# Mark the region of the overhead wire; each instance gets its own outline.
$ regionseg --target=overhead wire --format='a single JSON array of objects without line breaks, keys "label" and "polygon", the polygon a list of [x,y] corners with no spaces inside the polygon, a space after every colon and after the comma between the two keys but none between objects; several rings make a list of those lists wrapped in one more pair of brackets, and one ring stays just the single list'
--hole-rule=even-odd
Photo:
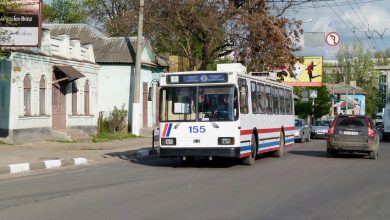
[{"label": "overhead wire", "polygon": [[[358,35],[357,37],[356,31],[354,25],[350,22],[348,18],[347,17],[348,21],[352,24],[352,30],[349,25],[350,24],[347,24],[344,20],[331,5],[330,8],[334,13],[344,24],[354,35],[356,39],[357,40],[358,40],[361,45],[367,50],[367,49],[359,37]],[[343,13],[342,10],[341,13]]]},{"label": "overhead wire", "polygon": [[364,28],[368,27],[367,28],[368,32],[365,32],[365,34],[369,40],[370,40],[373,45],[374,50],[379,50],[380,47],[379,46],[374,37],[375,30],[370,31],[370,25],[367,20],[367,18],[365,22],[360,16],[352,5],[349,0],[346,0],[349,6],[363,25]]}]

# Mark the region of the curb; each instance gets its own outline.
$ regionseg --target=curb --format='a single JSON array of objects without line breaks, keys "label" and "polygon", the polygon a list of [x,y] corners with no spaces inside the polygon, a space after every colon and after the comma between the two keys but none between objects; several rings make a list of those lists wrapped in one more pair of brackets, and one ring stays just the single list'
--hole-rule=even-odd
[{"label": "curb", "polygon": [[[17,173],[28,172],[33,170],[46,169],[54,169],[66,166],[75,165],[73,166],[86,165],[88,164],[88,160],[85,158],[78,157],[80,158],[65,159],[47,160],[41,162],[29,163],[24,163],[10,164],[4,167],[0,167],[0,174],[12,174]],[[160,153],[160,149],[158,148],[154,148],[156,149],[137,150],[135,155],[137,158],[141,158],[153,155],[156,155]]]},{"label": "curb", "polygon": [[26,163],[10,164],[6,167],[0,167],[0,174],[12,174],[16,173],[27,172],[32,170],[45,169],[54,169],[70,165],[75,165],[75,166],[88,164],[88,160],[85,158],[74,158],[72,159],[66,159],[60,160],[62,159],[52,160],[46,160],[41,162],[33,163]]}]

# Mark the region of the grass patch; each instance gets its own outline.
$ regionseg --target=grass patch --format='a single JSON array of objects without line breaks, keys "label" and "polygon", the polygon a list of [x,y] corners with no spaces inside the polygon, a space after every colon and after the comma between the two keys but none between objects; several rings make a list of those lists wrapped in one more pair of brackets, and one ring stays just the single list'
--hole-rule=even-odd
[{"label": "grass patch", "polygon": [[8,145],[8,144],[0,140],[0,145]]},{"label": "grass patch", "polygon": [[137,138],[138,136],[125,132],[119,132],[113,133],[105,132],[101,132],[92,138],[92,141],[96,143],[97,142],[102,142],[106,141],[117,140],[128,139]]}]

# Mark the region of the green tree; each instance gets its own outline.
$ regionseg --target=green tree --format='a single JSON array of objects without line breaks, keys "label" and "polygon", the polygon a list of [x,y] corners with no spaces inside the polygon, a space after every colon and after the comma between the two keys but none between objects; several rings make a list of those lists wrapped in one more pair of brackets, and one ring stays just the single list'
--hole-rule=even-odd
[{"label": "green tree", "polygon": [[315,99],[314,106],[314,110],[313,114],[314,118],[320,118],[325,115],[329,115],[331,106],[331,102],[330,95],[326,87],[324,86],[320,87],[316,87],[311,89],[316,90],[317,90],[317,98]]},{"label": "green tree", "polygon": [[44,22],[57,23],[81,23],[86,21],[87,17],[87,13],[83,6],[83,1],[73,0],[52,0],[50,4],[45,3],[44,5],[43,12],[43,18]]},{"label": "green tree", "polygon": [[[5,21],[1,22],[3,26],[4,24],[7,26],[11,24],[11,20],[10,19],[5,13],[7,10],[7,8],[13,8],[13,9],[17,8],[19,4],[14,0],[0,0],[0,16],[4,15]],[[5,41],[9,40],[10,36],[7,31],[0,29],[0,41]],[[4,57],[3,56],[3,50],[0,46],[0,58]]]},{"label": "green tree", "polygon": [[[297,3],[293,0],[288,0],[274,3],[264,0],[254,0],[250,1],[238,0],[229,0],[225,1],[213,0],[149,0],[145,2],[144,19],[144,35],[151,40],[158,53],[169,53],[187,58],[190,64],[189,69],[193,70],[199,67],[204,70],[218,60],[223,59],[228,55],[233,55],[236,62],[241,62],[248,66],[248,70],[268,70],[274,67],[283,67],[290,63],[294,63],[295,59],[293,52],[298,49],[297,43],[302,32],[300,27],[302,22],[288,19],[282,16],[286,9]],[[138,0],[86,0],[86,5],[91,15],[113,36],[135,35],[137,26]],[[311,0],[304,1],[299,1],[300,5]]]},{"label": "green tree", "polygon": [[337,57],[340,75],[342,76],[342,82],[349,83],[352,81],[355,81],[357,86],[363,88],[366,93],[366,113],[373,116],[377,112],[381,97],[378,87],[379,79],[380,72],[374,68],[375,64],[372,58],[372,54],[369,50],[365,50],[361,44],[356,44],[352,46],[347,45],[343,45],[338,52],[336,57]]},{"label": "green tree", "polygon": [[329,114],[330,112],[331,102],[330,95],[326,87],[322,86],[323,87],[294,87],[294,94],[295,94],[299,97],[301,97],[302,91],[306,91],[308,92],[311,90],[317,90],[317,98],[315,98],[314,103],[314,107],[313,104],[312,100],[310,97],[308,102],[302,102],[302,98],[294,103],[295,114],[299,116],[301,118],[305,119],[312,114],[314,118],[321,118],[321,117]]}]

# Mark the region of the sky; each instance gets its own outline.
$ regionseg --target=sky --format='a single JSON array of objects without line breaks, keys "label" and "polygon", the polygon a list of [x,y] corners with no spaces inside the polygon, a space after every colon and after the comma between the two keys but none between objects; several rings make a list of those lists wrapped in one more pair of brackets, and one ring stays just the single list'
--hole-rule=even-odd
[{"label": "sky", "polygon": [[[305,33],[320,32],[326,34],[332,32],[336,32],[340,37],[340,43],[336,46],[329,46],[324,41],[324,46],[318,47],[305,47],[304,36],[299,44],[303,49],[296,54],[303,56],[322,56],[326,59],[334,59],[341,45],[346,44],[351,45],[355,43],[362,43],[365,49],[373,52],[378,51],[383,51],[390,47],[390,0],[312,0],[312,2],[291,8],[285,12],[284,16],[291,18],[295,18],[303,21],[303,29]],[[44,0],[45,3],[50,3],[52,0]],[[293,0],[297,2],[306,0]]]},{"label": "sky", "polygon": [[334,59],[341,45],[346,44],[351,45],[357,42],[361,42],[366,50],[375,51],[383,51],[387,48],[390,48],[390,0],[322,0],[296,7],[288,10],[284,15],[290,18],[295,18],[303,21],[303,26],[304,32],[323,32],[326,37],[326,33],[335,32],[340,36],[340,43],[335,46],[330,46],[325,43],[322,47],[309,47],[305,46],[304,37],[299,45],[302,45],[302,50],[296,54],[306,56],[322,56],[326,59]]}]

